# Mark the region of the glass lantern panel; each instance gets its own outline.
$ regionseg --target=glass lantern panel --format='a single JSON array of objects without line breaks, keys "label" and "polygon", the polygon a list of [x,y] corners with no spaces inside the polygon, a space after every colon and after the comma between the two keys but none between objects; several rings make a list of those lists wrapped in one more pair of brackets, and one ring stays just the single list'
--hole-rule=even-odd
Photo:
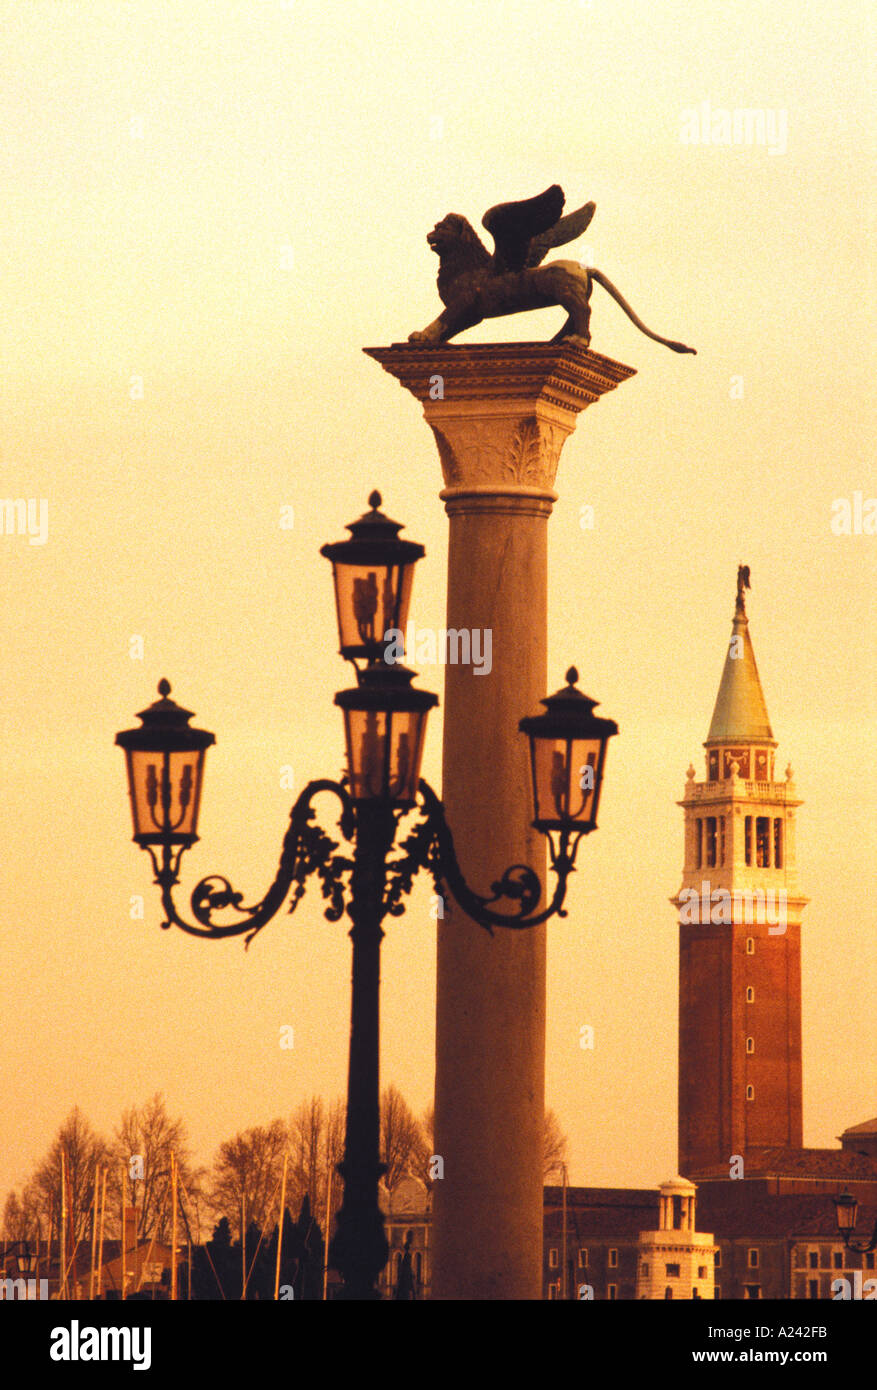
[{"label": "glass lantern panel", "polygon": [[348,766],[351,794],[354,799],[389,797],[394,800],[413,801],[419,777],[425,716],[423,712],[395,712],[348,710],[344,712],[348,749]]},{"label": "glass lantern panel", "polygon": [[335,562],[334,571],[341,648],[385,645],[385,634],[392,628],[405,629],[411,590],[413,566],[352,565]]},{"label": "glass lantern panel", "polygon": [[536,738],[535,743],[536,819],[547,821],[567,820],[586,824],[594,818],[601,744],[600,739],[556,739]]},{"label": "glass lantern panel", "polygon": [[426,711],[395,712],[391,717],[392,737],[392,761],[390,771],[390,793],[394,800],[414,802],[419,779],[426,717]]},{"label": "glass lantern panel", "polygon": [[170,753],[130,750],[128,754],[130,782],[135,835],[158,835],[186,837],[195,834],[204,750],[189,750]]}]

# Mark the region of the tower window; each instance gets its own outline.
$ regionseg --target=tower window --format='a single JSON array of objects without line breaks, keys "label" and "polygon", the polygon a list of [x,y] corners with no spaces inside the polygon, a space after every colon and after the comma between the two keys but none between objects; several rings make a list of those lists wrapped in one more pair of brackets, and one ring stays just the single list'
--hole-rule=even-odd
[{"label": "tower window", "polygon": [[617,1299],[617,1284],[608,1284],[607,1294],[608,1300],[613,1301]]},{"label": "tower window", "polygon": [[707,867],[715,867],[717,862],[717,821],[716,817],[706,817],[706,863]]},{"label": "tower window", "polygon": [[756,1248],[749,1248],[747,1254],[747,1265],[749,1269],[759,1268],[759,1250]]},{"label": "tower window", "polygon": [[754,1054],[755,1048],[754,1037],[747,1037],[746,1042],[746,1054]]},{"label": "tower window", "polygon": [[746,1088],[746,1101],[754,1101],[754,1086],[750,1084]]},{"label": "tower window", "polygon": [[745,864],[750,867],[752,863],[752,816],[745,816],[744,833]]},{"label": "tower window", "polygon": [[677,1263],[669,1263],[665,1265],[666,1277],[680,1277],[681,1266]]},{"label": "tower window", "polygon": [[616,1249],[610,1248],[608,1252],[608,1266],[611,1268],[617,1268],[618,1264],[618,1250]]},{"label": "tower window", "polygon": [[774,864],[776,868],[781,868],[783,864],[783,850],[782,839],[783,823],[781,819],[775,818],[773,824],[774,852]]},{"label": "tower window", "polygon": [[559,1259],[557,1248],[551,1248],[549,1251],[549,1267],[553,1269],[558,1267]]},{"label": "tower window", "polygon": [[755,955],[755,942],[753,937],[748,937],[746,940],[746,955]]},{"label": "tower window", "polygon": [[756,867],[770,867],[770,817],[756,817]]},{"label": "tower window", "polygon": [[746,991],[746,1003],[753,1003],[755,996],[754,991],[754,987],[750,986],[747,986]]},{"label": "tower window", "polygon": [[695,822],[696,826],[696,861],[695,868],[700,869],[703,864],[703,822],[702,818],[698,817]]},{"label": "tower window", "polygon": [[580,1268],[588,1268],[588,1252],[587,1248],[579,1248],[578,1255],[578,1264]]},{"label": "tower window", "polygon": [[723,866],[725,863],[725,817],[720,817],[718,822],[719,826],[719,864]]}]

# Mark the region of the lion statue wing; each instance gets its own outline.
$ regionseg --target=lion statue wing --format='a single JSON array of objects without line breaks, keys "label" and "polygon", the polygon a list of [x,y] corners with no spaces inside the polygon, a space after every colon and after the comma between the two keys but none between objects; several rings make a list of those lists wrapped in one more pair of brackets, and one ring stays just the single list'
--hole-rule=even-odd
[{"label": "lion statue wing", "polygon": [[581,236],[590,224],[596,209],[596,204],[591,201],[566,216],[561,218],[549,229],[531,240],[526,263],[527,268],[538,266],[548,252],[555,247],[567,244]]},{"label": "lion statue wing", "polygon": [[494,239],[495,249],[493,274],[520,271],[527,267],[532,243],[539,236],[548,233],[558,225],[565,201],[563,190],[557,185],[552,185],[541,194],[529,199],[499,204],[489,209],[482,218],[482,224]]}]

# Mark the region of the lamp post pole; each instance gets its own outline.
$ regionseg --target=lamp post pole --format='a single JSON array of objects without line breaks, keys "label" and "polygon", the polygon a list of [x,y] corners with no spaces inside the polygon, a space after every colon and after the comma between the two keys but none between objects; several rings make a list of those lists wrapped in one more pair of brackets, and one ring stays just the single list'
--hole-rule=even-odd
[{"label": "lamp post pole", "polygon": [[376,1281],[388,1258],[388,1247],[378,1197],[378,1184],[386,1168],[380,1161],[379,1038],[380,951],[387,858],[395,836],[395,820],[391,806],[376,805],[357,818],[355,850],[351,882],[352,995],[345,1152],[339,1170],[344,1180],[344,1192],[330,1254],[331,1263],[342,1273],[345,1300],[377,1299]]}]

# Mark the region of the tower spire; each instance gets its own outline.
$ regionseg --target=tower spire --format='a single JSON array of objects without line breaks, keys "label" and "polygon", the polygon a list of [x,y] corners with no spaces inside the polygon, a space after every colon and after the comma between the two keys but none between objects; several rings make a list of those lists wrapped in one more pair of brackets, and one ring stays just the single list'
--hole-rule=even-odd
[{"label": "tower spire", "polygon": [[772,731],[749,632],[745,604],[745,589],[751,588],[749,566],[740,565],[738,569],[736,602],[731,636],[712,719],[706,742],[707,747],[721,743],[760,743],[775,747]]}]

